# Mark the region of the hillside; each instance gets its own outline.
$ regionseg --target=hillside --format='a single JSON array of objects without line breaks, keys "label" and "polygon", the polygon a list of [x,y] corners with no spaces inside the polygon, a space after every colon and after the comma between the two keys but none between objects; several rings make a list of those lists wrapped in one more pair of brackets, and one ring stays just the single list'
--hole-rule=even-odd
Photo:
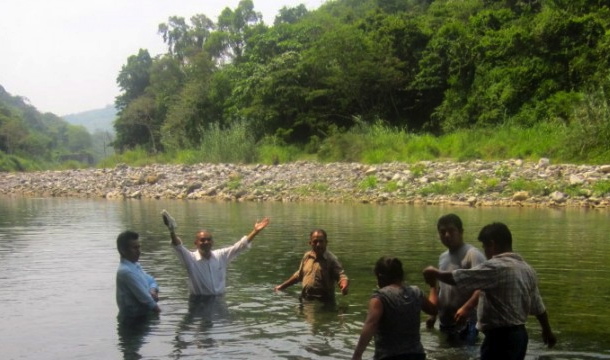
[{"label": "hillside", "polygon": [[114,133],[113,122],[116,117],[116,110],[113,105],[107,105],[106,107],[73,114],[65,115],[61,117],[69,123],[75,125],[82,125],[92,134],[98,131]]}]

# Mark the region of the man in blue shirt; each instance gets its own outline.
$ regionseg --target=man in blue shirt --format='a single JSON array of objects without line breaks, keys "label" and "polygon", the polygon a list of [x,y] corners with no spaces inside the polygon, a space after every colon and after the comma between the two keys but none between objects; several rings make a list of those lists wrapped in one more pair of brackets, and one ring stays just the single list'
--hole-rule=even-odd
[{"label": "man in blue shirt", "polygon": [[117,248],[121,257],[116,277],[116,299],[119,310],[119,321],[132,320],[136,320],[144,317],[151,312],[159,313],[160,309],[157,303],[158,299],[158,286],[154,278],[143,270],[138,262],[141,252],[141,246],[138,233],[131,231],[123,231],[117,238]]}]

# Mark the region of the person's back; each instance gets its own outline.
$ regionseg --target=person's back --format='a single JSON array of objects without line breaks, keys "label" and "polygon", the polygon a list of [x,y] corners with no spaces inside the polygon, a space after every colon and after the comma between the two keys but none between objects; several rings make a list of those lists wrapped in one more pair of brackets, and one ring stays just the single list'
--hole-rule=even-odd
[{"label": "person's back", "polygon": [[375,359],[398,360],[425,360],[426,355],[420,339],[420,315],[422,311],[430,315],[436,315],[437,311],[436,305],[437,299],[435,285],[431,286],[429,298],[425,297],[422,291],[417,286],[404,286],[404,271],[400,260],[393,257],[381,257],[376,263],[374,271],[379,289],[370,297],[367,316],[351,360],[360,360],[371,339],[375,338]]},{"label": "person's back", "polygon": [[376,291],[373,297],[379,298],[383,304],[383,314],[381,318],[377,334],[375,336],[375,359],[381,359],[396,355],[407,354],[424,354],[424,349],[420,340],[420,325],[421,303],[424,296],[423,292],[416,286],[403,286],[399,287],[391,286],[386,286]]},{"label": "person's back", "polygon": [[533,268],[523,260],[521,256],[515,253],[504,253],[495,256],[483,265],[483,270],[495,273],[495,277],[481,288],[481,315],[479,322],[481,331],[486,331],[496,328],[509,326],[524,325],[529,314],[539,314],[545,310],[537,286],[537,277]]}]

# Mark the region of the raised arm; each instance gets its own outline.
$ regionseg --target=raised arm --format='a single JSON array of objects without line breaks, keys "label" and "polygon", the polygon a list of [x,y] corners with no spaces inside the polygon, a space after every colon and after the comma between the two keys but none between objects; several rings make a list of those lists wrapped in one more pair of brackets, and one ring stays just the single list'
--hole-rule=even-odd
[{"label": "raised arm", "polygon": [[265,228],[269,223],[270,219],[266,217],[262,219],[262,220],[255,223],[254,228],[247,236],[248,243],[249,242],[251,242],[257,234]]},{"label": "raised arm", "polygon": [[177,246],[182,244],[182,240],[172,231],[170,229],[170,233],[171,241],[172,245]]},{"label": "raised arm", "polygon": [[174,218],[164,209],[161,212],[162,218],[164,223],[167,227],[170,233],[171,241],[172,245],[176,246],[182,244],[181,240],[175,233],[177,226],[177,224]]}]

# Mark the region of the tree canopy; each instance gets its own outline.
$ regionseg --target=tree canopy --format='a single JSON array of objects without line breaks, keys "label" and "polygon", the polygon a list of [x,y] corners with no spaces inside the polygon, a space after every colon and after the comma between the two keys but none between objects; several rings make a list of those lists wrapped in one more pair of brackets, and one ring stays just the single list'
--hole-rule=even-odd
[{"label": "tree canopy", "polygon": [[[115,124],[117,135],[115,147],[120,150],[141,146],[151,151],[198,148],[207,130],[246,124],[257,141],[270,137],[292,144],[307,144],[337,132],[347,131],[359,122],[374,123],[379,121],[413,133],[446,134],[457,130],[514,124],[525,127],[548,121],[569,122],[579,121],[573,110],[593,91],[610,87],[610,9],[603,1],[463,0],[344,0],[330,1],[310,12],[303,6],[281,8],[272,26],[264,24],[252,1],[242,0],[235,9],[225,8],[215,22],[202,13],[189,20],[174,16],[157,28],[167,46],[167,53],[153,58],[144,49],[129,58],[116,79],[122,91],[115,101],[120,114]],[[20,128],[5,121],[11,132],[19,133]]]}]

